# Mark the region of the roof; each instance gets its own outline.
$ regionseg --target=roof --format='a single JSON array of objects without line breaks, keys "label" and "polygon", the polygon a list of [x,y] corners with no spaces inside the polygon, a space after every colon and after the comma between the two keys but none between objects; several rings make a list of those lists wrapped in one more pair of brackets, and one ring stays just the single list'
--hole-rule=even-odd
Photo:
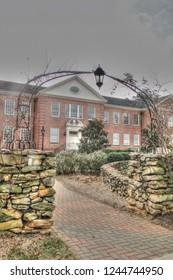
[{"label": "roof", "polygon": [[[34,89],[36,89],[36,86],[32,85],[29,85],[25,86],[25,84],[21,83],[20,83],[5,81],[0,80],[0,90],[10,91],[17,92],[21,92],[21,90],[25,93],[33,93]],[[40,89],[42,89],[45,87],[40,87]]]},{"label": "roof", "polygon": [[126,107],[137,108],[144,108],[146,107],[144,103],[142,101],[136,100],[138,101],[128,99],[116,98],[115,97],[103,96],[107,101],[107,103],[105,104],[114,105]]}]

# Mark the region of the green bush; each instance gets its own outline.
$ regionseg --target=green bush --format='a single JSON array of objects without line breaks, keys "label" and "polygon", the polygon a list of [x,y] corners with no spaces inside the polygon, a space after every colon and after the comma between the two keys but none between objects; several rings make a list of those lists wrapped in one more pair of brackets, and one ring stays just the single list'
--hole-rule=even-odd
[{"label": "green bush", "polygon": [[134,152],[134,149],[130,148],[126,150],[118,150],[106,149],[103,151],[107,154],[114,153],[129,153]]},{"label": "green bush", "polygon": [[99,175],[101,166],[107,163],[107,155],[103,152],[95,152],[90,154],[84,153],[80,153],[77,151],[62,151],[57,155],[56,164],[56,168],[57,174],[69,174],[79,172],[83,174],[90,174]]},{"label": "green bush", "polygon": [[109,163],[117,161],[130,160],[130,155],[126,152],[120,152],[122,153],[118,152],[120,153],[113,152],[113,153],[108,154],[107,158],[107,162]]}]

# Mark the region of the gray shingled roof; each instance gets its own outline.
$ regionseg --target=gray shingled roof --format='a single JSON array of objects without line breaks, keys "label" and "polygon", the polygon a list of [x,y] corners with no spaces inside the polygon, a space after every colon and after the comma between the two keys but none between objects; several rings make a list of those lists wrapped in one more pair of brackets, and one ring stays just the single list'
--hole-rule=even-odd
[{"label": "gray shingled roof", "polygon": [[107,104],[112,105],[122,106],[124,107],[139,108],[144,108],[146,107],[144,103],[141,101],[137,101],[126,99],[112,97],[106,96],[102,96],[107,100]]},{"label": "gray shingled roof", "polygon": [[[26,93],[32,93],[36,87],[37,86],[29,85],[25,86],[25,84],[13,82],[5,81],[0,80],[0,89],[2,90],[9,91],[20,92],[21,90]],[[42,89],[44,89],[44,87],[40,87],[40,91]]]}]

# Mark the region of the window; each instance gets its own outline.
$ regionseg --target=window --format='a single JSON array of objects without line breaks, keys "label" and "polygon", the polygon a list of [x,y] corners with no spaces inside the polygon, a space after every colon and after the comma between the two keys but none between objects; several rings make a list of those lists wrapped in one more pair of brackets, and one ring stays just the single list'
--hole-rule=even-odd
[{"label": "window", "polygon": [[139,146],[139,135],[138,134],[134,134],[134,146]]},{"label": "window", "polygon": [[21,136],[21,141],[26,142],[28,142],[30,139],[30,130],[26,128],[21,128],[21,133],[20,138]]},{"label": "window", "polygon": [[11,142],[13,139],[13,131],[14,131],[13,127],[9,126],[5,126],[3,132],[3,140],[6,142]]},{"label": "window", "polygon": [[134,124],[135,126],[139,126],[139,115],[134,115]]},{"label": "window", "polygon": [[173,127],[173,116],[169,116],[168,119],[168,127]]},{"label": "window", "polygon": [[21,110],[22,116],[25,117],[25,115],[29,114],[30,112],[30,105],[29,101],[22,101]]},{"label": "window", "polygon": [[117,125],[119,124],[119,112],[114,112],[113,115],[113,123]]},{"label": "window", "polygon": [[119,145],[119,133],[113,133],[113,145]]},{"label": "window", "polygon": [[8,100],[10,99],[6,100],[5,101],[5,115],[14,115],[15,101],[13,100]]},{"label": "window", "polygon": [[69,118],[77,118],[82,119],[83,117],[83,107],[82,105],[70,104],[66,104],[66,117]]},{"label": "window", "polygon": [[59,117],[60,115],[60,103],[58,102],[52,102],[51,105],[51,116],[54,117]]},{"label": "window", "polygon": [[130,125],[130,114],[128,113],[124,113],[124,125]]},{"label": "window", "polygon": [[54,144],[59,143],[59,128],[50,128],[50,143]]},{"label": "window", "polygon": [[109,121],[109,112],[108,111],[104,111],[104,123],[108,123]]},{"label": "window", "polygon": [[130,135],[128,134],[124,134],[124,142],[123,143],[126,147],[126,145],[130,145]]},{"label": "window", "polygon": [[91,106],[89,106],[88,109],[88,119],[92,119],[95,118],[95,107]]}]

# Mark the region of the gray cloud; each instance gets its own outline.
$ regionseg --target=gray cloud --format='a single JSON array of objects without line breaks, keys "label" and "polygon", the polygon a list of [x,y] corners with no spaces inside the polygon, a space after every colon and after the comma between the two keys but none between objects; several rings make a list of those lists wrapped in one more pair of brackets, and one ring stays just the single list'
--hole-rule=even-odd
[{"label": "gray cloud", "polygon": [[140,0],[134,0],[134,2],[132,6],[133,12],[138,15],[137,16],[139,21],[150,29],[152,29],[157,35],[165,38],[166,37],[173,37],[173,1],[171,0],[144,0],[146,1]]}]

